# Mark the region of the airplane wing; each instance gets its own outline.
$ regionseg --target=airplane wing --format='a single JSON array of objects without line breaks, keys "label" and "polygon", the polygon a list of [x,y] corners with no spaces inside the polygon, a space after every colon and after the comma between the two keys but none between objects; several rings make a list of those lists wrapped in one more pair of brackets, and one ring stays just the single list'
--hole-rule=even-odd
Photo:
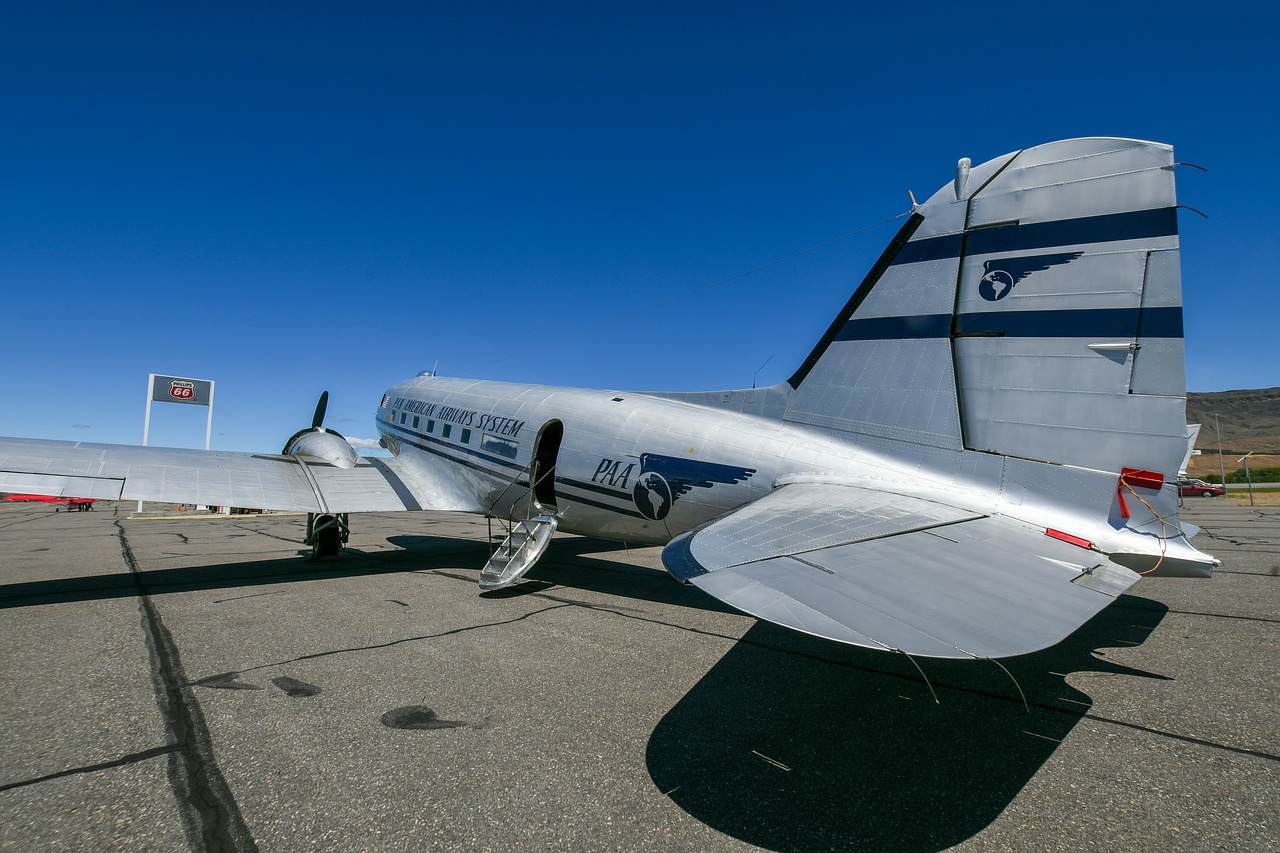
[{"label": "airplane wing", "polygon": [[670,542],[662,556],[669,572],[742,611],[806,633],[859,646],[925,656],[962,659],[1007,657],[1036,651],[1061,641],[1139,579],[1137,574],[1111,562],[1100,553],[1047,536],[1042,529],[933,500],[864,487],[825,483],[800,483],[781,486],[768,495]]},{"label": "airplane wing", "polygon": [[447,471],[408,465],[398,458],[361,457],[353,467],[344,468],[287,455],[195,450],[11,438],[0,438],[0,491],[35,492],[67,496],[204,504],[321,513],[431,509],[475,512],[484,510]]}]

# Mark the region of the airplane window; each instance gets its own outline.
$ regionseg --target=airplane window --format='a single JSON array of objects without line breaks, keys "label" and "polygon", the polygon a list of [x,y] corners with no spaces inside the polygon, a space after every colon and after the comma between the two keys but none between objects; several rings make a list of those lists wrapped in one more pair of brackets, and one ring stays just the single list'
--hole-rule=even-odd
[{"label": "airplane window", "polygon": [[428,419],[427,423],[426,432],[429,433],[433,433],[434,429],[435,423],[433,419]]},{"label": "airplane window", "polygon": [[418,416],[414,416],[413,421],[413,428],[416,429],[419,427],[419,418]]},{"label": "airplane window", "polygon": [[405,424],[407,417],[407,413],[401,411],[400,420],[400,424]]},{"label": "airplane window", "polygon": [[445,424],[442,428],[442,432],[441,434],[443,438],[449,438],[451,434],[451,424]]},{"label": "airplane window", "polygon": [[464,428],[461,433],[461,442],[467,445],[470,441],[471,431],[472,430]]},{"label": "airplane window", "polygon": [[485,433],[481,439],[481,449],[514,460],[518,454],[519,442]]}]

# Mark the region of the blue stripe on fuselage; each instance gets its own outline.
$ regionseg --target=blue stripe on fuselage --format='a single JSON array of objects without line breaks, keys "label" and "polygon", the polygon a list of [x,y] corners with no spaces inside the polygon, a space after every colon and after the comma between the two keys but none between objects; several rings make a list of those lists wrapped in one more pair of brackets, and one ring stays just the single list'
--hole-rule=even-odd
[{"label": "blue stripe on fuselage", "polygon": [[836,337],[836,341],[867,340],[888,340],[934,338],[944,338],[950,336],[952,314],[934,314],[893,317],[863,318],[855,318],[846,323]]},{"label": "blue stripe on fuselage", "polygon": [[[385,426],[396,432],[398,440],[417,449],[434,455],[448,462],[466,467],[499,480],[509,478],[511,469],[521,473],[525,466],[418,432],[399,424],[383,422]],[[585,491],[594,491],[631,503],[630,492],[609,490],[599,485],[570,478],[557,476],[555,483]],[[566,498],[601,509],[647,521],[645,516],[636,510],[603,503],[580,496],[565,494]],[[468,454],[480,460],[505,467],[507,471],[486,466],[477,462],[455,456],[445,450]],[[528,487],[528,478],[514,480],[517,486]]]},{"label": "blue stripe on fuselage", "polygon": [[1182,308],[1178,307],[1157,308],[1085,309],[1030,311],[999,311],[977,312],[956,315],[953,331],[951,314],[937,314],[895,317],[855,318],[846,323],[834,340],[841,341],[947,338],[951,336],[990,335],[1013,337],[1074,338],[1105,337],[1183,338]]},{"label": "blue stripe on fuselage", "polygon": [[1080,338],[1101,337],[1183,338],[1182,310],[1179,306],[1166,308],[1082,309],[1040,311],[976,312],[957,316],[955,335],[1002,335],[1008,337]]},{"label": "blue stripe on fuselage", "polygon": [[962,253],[968,256],[1036,250],[1053,247],[1086,245],[1090,244],[1173,236],[1177,234],[1176,208],[1161,208],[1020,225],[1014,224],[972,230],[963,234],[952,234],[909,241],[894,259],[893,265],[960,257]]}]

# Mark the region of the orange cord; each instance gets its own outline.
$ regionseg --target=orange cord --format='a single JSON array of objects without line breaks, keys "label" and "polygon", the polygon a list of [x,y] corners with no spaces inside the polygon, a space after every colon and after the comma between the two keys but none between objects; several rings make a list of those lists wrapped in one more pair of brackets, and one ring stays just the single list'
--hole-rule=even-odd
[{"label": "orange cord", "polygon": [[1144,505],[1161,526],[1160,540],[1161,544],[1160,558],[1152,568],[1137,574],[1144,575],[1149,574],[1157,570],[1162,563],[1166,553],[1168,536],[1166,531],[1171,527],[1185,538],[1186,534],[1178,525],[1169,523],[1122,477],[1120,482],[1138,501]]}]

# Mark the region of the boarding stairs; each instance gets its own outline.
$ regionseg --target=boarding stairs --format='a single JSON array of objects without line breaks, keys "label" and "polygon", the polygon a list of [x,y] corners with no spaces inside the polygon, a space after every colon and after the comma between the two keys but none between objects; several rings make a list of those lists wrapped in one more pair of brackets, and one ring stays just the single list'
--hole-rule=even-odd
[{"label": "boarding stairs", "polygon": [[[481,571],[478,584],[483,591],[491,591],[505,588],[519,581],[536,563],[549,546],[557,527],[557,507],[539,502],[534,495],[538,479],[554,477],[553,467],[540,477],[531,477],[531,485],[512,503],[512,512],[518,506],[524,506],[526,517],[518,522],[511,517],[499,520],[507,527],[507,534]],[[517,474],[493,503],[486,514],[490,521],[490,540],[494,538],[492,531],[493,510],[502,498],[533,465],[533,461]]]},{"label": "boarding stairs", "polygon": [[556,517],[548,514],[540,515],[521,521],[513,527],[507,537],[490,558],[480,574],[479,585],[482,590],[489,591],[505,588],[519,580],[536,562],[549,546],[557,525]]}]

